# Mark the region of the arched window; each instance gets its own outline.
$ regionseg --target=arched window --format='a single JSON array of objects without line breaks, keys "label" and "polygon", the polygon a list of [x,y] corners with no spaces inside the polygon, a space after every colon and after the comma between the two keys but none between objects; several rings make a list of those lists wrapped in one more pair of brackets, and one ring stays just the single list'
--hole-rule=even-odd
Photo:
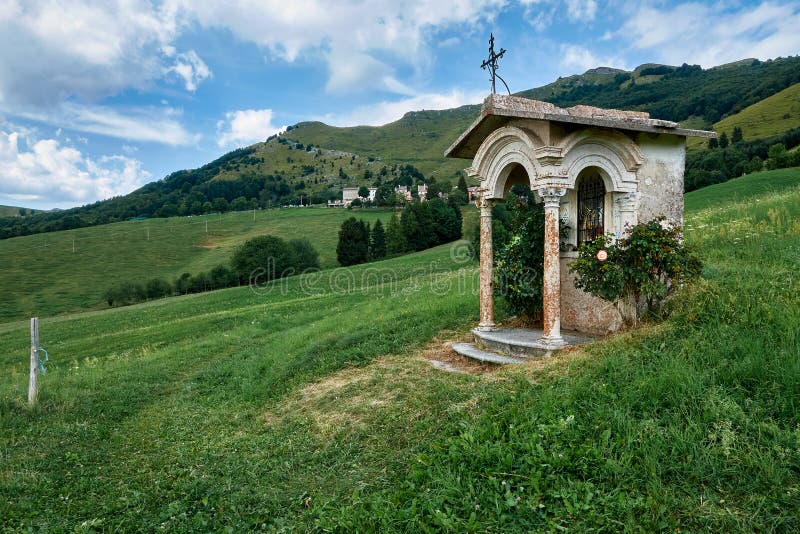
[{"label": "arched window", "polygon": [[604,233],[604,206],[605,188],[604,183],[598,172],[591,171],[580,176],[577,189],[578,201],[578,245],[589,242]]}]

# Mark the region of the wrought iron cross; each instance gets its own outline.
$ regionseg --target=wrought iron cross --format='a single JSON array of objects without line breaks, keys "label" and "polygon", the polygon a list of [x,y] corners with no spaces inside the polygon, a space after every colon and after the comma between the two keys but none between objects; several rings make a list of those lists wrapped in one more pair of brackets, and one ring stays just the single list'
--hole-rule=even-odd
[{"label": "wrought iron cross", "polygon": [[502,81],[509,95],[511,94],[508,86],[502,77],[496,72],[499,68],[498,61],[505,54],[506,50],[502,48],[496,53],[494,49],[494,40],[493,33],[490,34],[489,58],[483,61],[480,67],[485,70],[488,68],[491,74],[491,88],[492,94],[496,93],[495,79],[498,78]]}]

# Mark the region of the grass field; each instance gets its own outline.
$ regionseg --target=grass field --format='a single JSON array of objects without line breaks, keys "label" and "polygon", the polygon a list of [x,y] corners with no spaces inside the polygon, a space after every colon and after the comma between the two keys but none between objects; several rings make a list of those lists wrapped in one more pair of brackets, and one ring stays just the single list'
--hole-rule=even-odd
[{"label": "grass field", "polygon": [[[686,240],[698,248],[705,263],[704,278],[673,300],[669,319],[546,360],[493,372],[446,373],[434,369],[425,358],[447,356],[441,340],[462,337],[477,318],[476,267],[450,246],[375,264],[289,281],[260,294],[240,288],[42,321],[42,342],[51,355],[37,409],[24,406],[28,353],[27,322],[0,325],[0,523],[6,531],[222,530],[455,531],[798,531],[800,527],[800,235],[800,187],[763,190],[764,174],[743,178],[734,194],[708,207],[702,190],[687,195]],[[354,290],[363,277],[373,281],[367,290]]]},{"label": "grass field", "polygon": [[[738,126],[742,129],[745,141],[767,138],[781,135],[792,129],[800,127],[800,84],[795,84],[761,101],[746,108],[741,111],[714,124],[713,129],[719,133],[725,132],[730,140],[734,127]],[[704,144],[706,140],[698,138],[688,138],[687,143],[687,149],[695,149]]]},{"label": "grass field", "polygon": [[184,272],[196,273],[207,270],[220,263],[228,263],[236,246],[257,235],[270,234],[286,238],[309,238],[319,253],[322,266],[328,268],[337,266],[335,249],[340,225],[345,218],[356,216],[372,223],[379,218],[386,224],[392,212],[385,210],[350,210],[319,208],[287,209],[229,213],[217,215],[134,221],[67,231],[55,232],[0,241],[0,286],[3,290],[3,305],[0,309],[0,322],[34,316],[47,317],[70,311],[102,307],[102,291],[125,280],[143,283],[154,277],[162,277],[170,281]]}]

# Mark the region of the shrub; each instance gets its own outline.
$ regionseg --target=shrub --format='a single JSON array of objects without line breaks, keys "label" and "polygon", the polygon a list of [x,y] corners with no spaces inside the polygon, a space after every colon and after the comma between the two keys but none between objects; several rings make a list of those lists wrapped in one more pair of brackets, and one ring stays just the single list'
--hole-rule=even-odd
[{"label": "shrub", "polygon": [[[699,276],[702,263],[683,245],[680,226],[664,226],[665,217],[661,217],[648,222],[639,224],[631,228],[628,236],[617,241],[611,236],[601,236],[589,244],[581,245],[578,258],[569,269],[578,275],[575,281],[575,286],[605,300],[615,303],[625,321],[629,324],[635,324],[648,312],[657,310],[663,301],[683,283]],[[604,262],[597,259],[597,254],[602,248],[607,252],[607,258]]]},{"label": "shrub", "polygon": [[145,286],[144,292],[147,299],[155,299],[168,296],[172,294],[172,286],[166,281],[160,278],[151,279]]},{"label": "shrub", "polygon": [[253,275],[257,273],[260,279],[265,281],[297,274],[297,256],[294,249],[282,239],[274,236],[265,235],[250,239],[236,250],[232,259],[232,266],[241,282],[248,283]]},{"label": "shrub", "polygon": [[539,316],[542,309],[542,298],[544,245],[544,213],[543,204],[530,202],[524,197],[513,195],[507,200],[510,205],[510,236],[505,244],[501,244],[494,254],[495,268],[495,293],[503,297],[513,312],[533,317]]}]

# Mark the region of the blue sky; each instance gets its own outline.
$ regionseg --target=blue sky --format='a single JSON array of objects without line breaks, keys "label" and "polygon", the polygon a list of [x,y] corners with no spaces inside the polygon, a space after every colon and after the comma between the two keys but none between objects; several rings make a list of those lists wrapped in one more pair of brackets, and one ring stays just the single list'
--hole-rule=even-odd
[{"label": "blue sky", "polygon": [[481,101],[489,91],[488,75],[478,67],[487,54],[489,32],[507,52],[499,71],[514,92],[527,89],[601,65],[629,69],[643,63],[696,64],[709,67],[748,57],[763,59],[800,54],[800,2],[739,1],[705,2],[557,0],[230,0],[222,2],[195,0],[74,0],[0,0],[0,204],[38,208],[71,207],[126,193],[179,169],[197,167],[236,147],[249,145],[299,121],[318,120],[340,126],[389,123],[411,110],[443,109]]}]

